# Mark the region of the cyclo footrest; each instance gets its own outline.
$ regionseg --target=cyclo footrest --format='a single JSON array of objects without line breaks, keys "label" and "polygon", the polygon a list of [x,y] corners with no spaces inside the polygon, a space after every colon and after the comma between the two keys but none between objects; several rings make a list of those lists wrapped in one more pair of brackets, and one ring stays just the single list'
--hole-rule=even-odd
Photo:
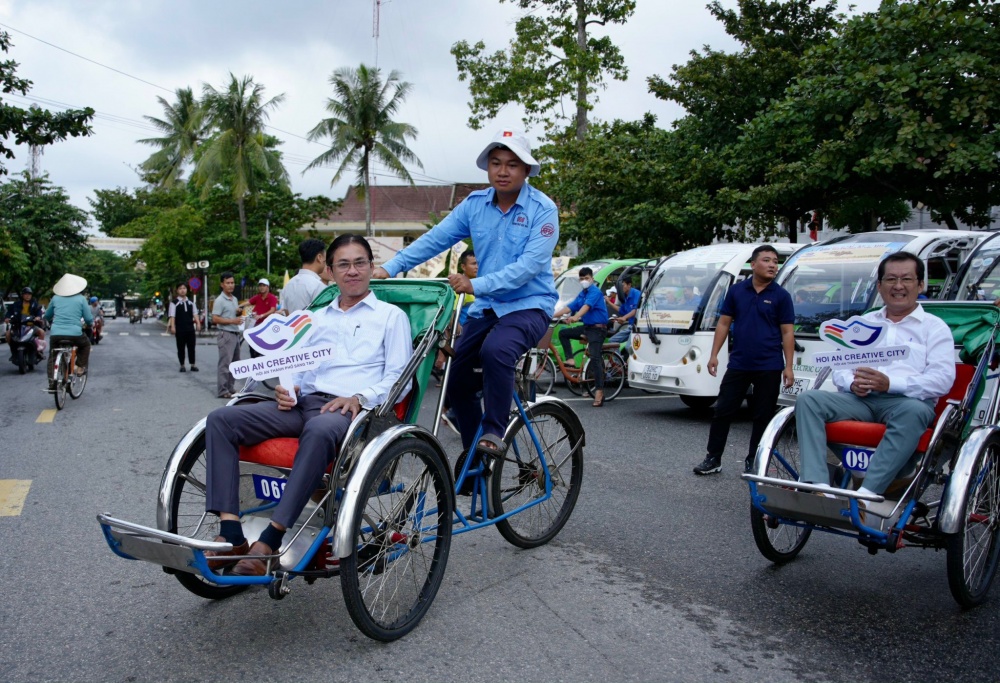
[{"label": "cyclo footrest", "polygon": [[191,573],[200,573],[195,565],[196,561],[195,551],[227,551],[233,549],[230,543],[206,541],[186,537],[114,518],[107,514],[98,514],[97,519],[113,552],[127,559],[140,560]]}]

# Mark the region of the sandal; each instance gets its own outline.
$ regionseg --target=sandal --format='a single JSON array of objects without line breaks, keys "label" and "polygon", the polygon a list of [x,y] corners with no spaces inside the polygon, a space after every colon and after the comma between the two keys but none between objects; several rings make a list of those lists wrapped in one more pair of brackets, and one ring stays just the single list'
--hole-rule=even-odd
[{"label": "sandal", "polygon": [[594,395],[595,400],[592,404],[593,407],[602,407],[604,404],[604,394],[603,390],[595,390]]}]

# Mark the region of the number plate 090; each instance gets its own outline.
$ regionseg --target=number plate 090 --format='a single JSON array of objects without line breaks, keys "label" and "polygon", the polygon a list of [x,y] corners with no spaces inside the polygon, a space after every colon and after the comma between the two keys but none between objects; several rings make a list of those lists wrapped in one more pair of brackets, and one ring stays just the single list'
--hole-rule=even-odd
[{"label": "number plate 090", "polygon": [[255,492],[257,498],[263,500],[280,501],[282,494],[287,483],[287,479],[254,474],[253,477]]}]

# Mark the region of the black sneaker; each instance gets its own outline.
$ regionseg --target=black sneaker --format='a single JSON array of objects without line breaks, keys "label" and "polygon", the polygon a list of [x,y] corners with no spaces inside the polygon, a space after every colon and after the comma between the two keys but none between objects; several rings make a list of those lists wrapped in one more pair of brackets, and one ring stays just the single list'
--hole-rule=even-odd
[{"label": "black sneaker", "polygon": [[714,458],[710,456],[706,456],[704,460],[692,469],[696,475],[705,475],[717,473],[721,472],[721,458]]},{"label": "black sneaker", "polygon": [[756,458],[748,457],[745,460],[744,468],[744,472],[749,473],[753,471],[755,459]]},{"label": "black sneaker", "polygon": [[190,371],[193,372],[199,372],[199,368],[195,365],[192,364],[190,367]]},{"label": "black sneaker", "polygon": [[183,373],[187,371],[186,370],[184,366],[182,366],[184,365],[180,366],[179,372]]}]

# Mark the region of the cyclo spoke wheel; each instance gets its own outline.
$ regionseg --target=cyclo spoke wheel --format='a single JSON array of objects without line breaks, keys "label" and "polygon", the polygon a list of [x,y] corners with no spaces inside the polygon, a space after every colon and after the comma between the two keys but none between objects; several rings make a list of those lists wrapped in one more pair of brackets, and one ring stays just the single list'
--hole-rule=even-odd
[{"label": "cyclo spoke wheel", "polygon": [[68,382],[69,388],[69,394],[71,398],[76,399],[82,395],[87,382],[87,375],[78,375],[74,372],[69,378]]},{"label": "cyclo spoke wheel", "polygon": [[[170,532],[202,540],[214,540],[219,534],[218,516],[206,513],[205,505],[207,486],[207,458],[203,433],[192,445],[181,461],[169,498],[171,517]],[[246,586],[221,586],[209,582],[198,574],[178,571],[175,576],[182,585],[194,594],[207,599],[220,599],[229,597],[245,590]]]},{"label": "cyclo spoke wheel", "polygon": [[401,638],[417,625],[430,607],[443,579],[452,537],[453,491],[447,466],[435,449],[420,439],[404,437],[390,444],[378,458],[363,480],[352,532],[355,545],[350,555],[341,560],[341,586],[348,612],[357,627],[368,637],[386,642]]},{"label": "cyclo spoke wheel", "polygon": [[[763,513],[755,507],[751,506],[750,520],[754,539],[758,549],[764,557],[776,564],[784,564],[794,559],[804,546],[811,535],[811,529],[780,523],[775,519]],[[793,481],[797,481],[801,465],[801,459],[794,418],[790,418],[777,436],[769,451],[765,476]]]},{"label": "cyclo spoke wheel", "polygon": [[993,435],[986,441],[976,459],[964,497],[964,503],[959,531],[947,538],[947,568],[949,587],[956,601],[964,607],[972,607],[984,601],[995,575],[1000,554],[1000,543],[998,537],[1000,530],[1000,435]]},{"label": "cyclo spoke wheel", "polygon": [[[604,376],[604,401],[610,401],[619,395],[624,387],[627,371],[626,364],[621,355],[614,351],[607,350],[602,352],[602,356]],[[594,373],[597,366],[588,361],[583,374],[588,377],[587,392],[592,397],[596,389]]]},{"label": "cyclo spoke wheel", "polygon": [[[551,497],[496,523],[497,529],[508,542],[522,548],[533,548],[544,544],[554,538],[569,519],[579,494],[583,475],[582,431],[563,405],[552,403],[541,403],[525,408],[529,421],[541,447],[552,482]],[[537,501],[545,496],[545,477],[539,452],[523,419],[519,415],[505,440],[508,447],[504,458],[495,462],[490,479],[490,514],[494,518]]]}]

